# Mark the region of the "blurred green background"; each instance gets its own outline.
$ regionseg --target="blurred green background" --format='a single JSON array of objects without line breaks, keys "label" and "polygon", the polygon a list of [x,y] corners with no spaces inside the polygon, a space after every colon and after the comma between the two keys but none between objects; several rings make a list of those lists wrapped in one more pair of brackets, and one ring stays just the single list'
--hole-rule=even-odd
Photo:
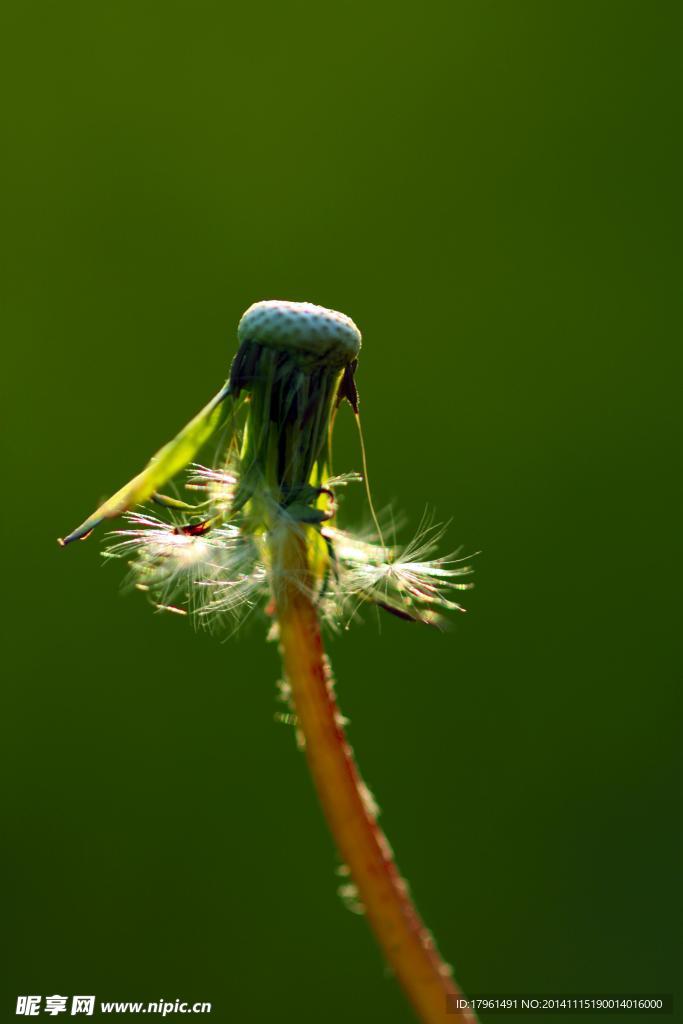
[{"label": "blurred green background", "polygon": [[[102,567],[96,537],[63,553],[54,542],[139,467],[224,382],[233,353],[238,317],[251,302],[268,296],[310,300],[344,310],[361,326],[365,341],[358,377],[374,494],[380,507],[394,500],[415,526],[427,505],[450,523],[449,541],[479,555],[476,589],[448,635],[373,616],[329,645],[352,742],[419,905],[466,991],[672,991],[678,969],[677,689],[673,668],[679,582],[675,571],[680,282],[680,3],[618,0],[379,3],[74,2],[6,4],[0,16],[2,104],[4,510],[3,857],[5,924],[11,948],[3,966],[3,1019],[12,1019],[18,993],[93,993],[103,999],[209,999],[220,1021],[411,1021],[411,1014],[385,972],[364,921],[345,911],[336,893],[335,856],[290,727],[274,723],[277,653],[259,623],[224,645],[119,593],[120,566]],[[359,468],[351,416],[340,429],[337,469]]]}]

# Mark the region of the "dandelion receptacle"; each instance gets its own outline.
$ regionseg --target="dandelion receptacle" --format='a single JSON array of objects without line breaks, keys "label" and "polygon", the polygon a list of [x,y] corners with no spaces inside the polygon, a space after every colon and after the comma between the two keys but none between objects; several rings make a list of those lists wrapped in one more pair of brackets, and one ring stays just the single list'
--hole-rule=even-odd
[{"label": "dandelion receptacle", "polygon": [[[332,673],[323,648],[322,627],[346,627],[368,603],[407,620],[439,626],[444,611],[460,609],[456,593],[467,587],[468,566],[455,556],[434,556],[443,531],[428,524],[406,548],[386,544],[367,491],[375,531],[359,536],[338,524],[338,496],[343,487],[367,478],[360,426],[356,374],[362,335],[349,316],[309,303],[268,300],[251,305],[238,324],[238,347],[227,382],[201,412],[150,460],[143,470],[59,543],[65,546],[90,534],[102,521],[123,515],[124,523],[110,535],[104,554],[127,561],[132,581],[157,608],[191,616],[195,623],[223,633],[237,628],[251,612],[264,614],[271,637],[278,640],[285,673],[285,692],[327,821],[343,860],[355,906],[366,915],[390,966],[422,1022],[450,1021],[460,992],[414,906],[377,819],[377,810],[359,773],[336,701]],[[335,416],[345,403],[359,422],[363,474],[332,475],[331,449]],[[212,437],[219,440],[216,459],[208,466],[196,461],[200,450]],[[185,473],[182,497],[162,491],[180,473]],[[460,1017],[474,1021],[468,1010],[459,1009]]]}]

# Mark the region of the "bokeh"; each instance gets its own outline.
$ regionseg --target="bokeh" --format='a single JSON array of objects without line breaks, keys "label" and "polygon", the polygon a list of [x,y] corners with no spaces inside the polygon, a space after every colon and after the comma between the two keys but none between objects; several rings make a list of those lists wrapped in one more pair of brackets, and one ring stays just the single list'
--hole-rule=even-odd
[{"label": "bokeh", "polygon": [[[239,315],[255,299],[277,297],[315,301],[351,314],[365,335],[357,382],[376,504],[405,512],[407,539],[427,509],[449,523],[448,543],[476,555],[476,587],[447,635],[373,614],[328,644],[353,745],[418,904],[466,991],[671,992],[676,977],[677,867],[677,597],[678,368],[680,345],[680,4],[623,0],[429,0],[423,3],[74,3],[7,3],[0,14],[2,98],[4,599],[2,714],[3,917],[11,947],[3,965],[3,1019],[13,1019],[17,994],[92,993],[103,999],[209,1000],[219,1021],[411,1021],[362,918],[347,912],[337,894],[336,858],[291,728],[275,721],[278,656],[260,619],[224,643],[120,593],[122,566],[102,564],[97,536],[64,552],[54,542],[124,481],[214,393],[228,374]],[[358,444],[350,414],[337,432],[336,470],[359,468]],[[343,512],[358,522],[367,514],[357,494]]]}]

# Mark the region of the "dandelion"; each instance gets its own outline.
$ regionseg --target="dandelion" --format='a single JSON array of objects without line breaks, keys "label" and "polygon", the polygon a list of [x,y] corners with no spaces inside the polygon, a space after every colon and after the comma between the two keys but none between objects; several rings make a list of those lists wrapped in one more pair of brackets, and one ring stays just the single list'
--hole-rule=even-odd
[{"label": "dandelion", "polygon": [[[422,524],[413,541],[403,548],[385,543],[368,488],[355,377],[362,336],[351,318],[313,304],[273,300],[256,303],[244,313],[238,328],[238,347],[227,382],[210,403],[129,482],[59,543],[65,546],[88,535],[103,521],[123,516],[123,525],[112,533],[104,555],[127,562],[132,585],[145,593],[157,609],[189,615],[197,625],[220,630],[237,628],[248,615],[261,608],[271,622],[270,634],[279,641],[286,679],[280,691],[292,712],[279,717],[294,721],[344,866],[341,893],[348,906],[367,917],[389,963],[422,1022],[447,1021],[449,1001],[461,995],[414,906],[377,819],[378,810],[357,769],[336,702],[331,672],[322,646],[321,623],[343,629],[369,604],[406,620],[441,626],[444,612],[463,610],[455,597],[468,586],[469,566],[456,554],[437,556],[444,529],[430,521]],[[350,405],[359,427],[364,474],[331,475],[331,449],[334,420],[342,403]],[[342,489],[364,479],[374,528],[369,536],[350,532],[337,524]],[[193,461],[202,446],[217,433],[223,439],[215,463],[207,467]],[[184,472],[183,498],[162,493],[161,489]]]}]

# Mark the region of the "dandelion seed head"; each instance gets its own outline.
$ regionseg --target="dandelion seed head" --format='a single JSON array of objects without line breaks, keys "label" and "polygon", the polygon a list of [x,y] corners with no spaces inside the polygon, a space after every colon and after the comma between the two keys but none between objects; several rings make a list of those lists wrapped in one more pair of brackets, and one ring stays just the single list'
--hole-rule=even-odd
[{"label": "dandelion seed head", "polygon": [[[376,515],[367,480],[365,449],[359,432],[362,473],[331,474],[331,435],[337,409],[347,399],[358,419],[358,400],[354,376],[362,335],[346,315],[309,303],[270,300],[254,304],[244,313],[238,328],[239,348],[232,365],[228,384],[139,474],[65,539],[65,543],[83,536],[104,519],[124,513],[124,525],[110,536],[106,557],[128,562],[130,582],[158,608],[189,613],[197,623],[213,628],[239,624],[259,609],[270,617],[283,594],[300,592],[318,607],[324,620],[334,629],[346,628],[366,605],[374,605],[403,619],[438,625],[443,611],[462,610],[456,594],[472,585],[462,579],[472,570],[458,554],[438,555],[445,528],[425,518],[411,541],[404,547],[395,542],[396,518]],[[337,525],[339,493],[350,483],[364,481],[373,528],[352,532]],[[206,465],[191,460],[227,410],[229,414],[216,460]],[[189,500],[164,495],[157,490],[187,467],[183,485]],[[304,547],[308,557],[286,557],[289,551]]]}]

